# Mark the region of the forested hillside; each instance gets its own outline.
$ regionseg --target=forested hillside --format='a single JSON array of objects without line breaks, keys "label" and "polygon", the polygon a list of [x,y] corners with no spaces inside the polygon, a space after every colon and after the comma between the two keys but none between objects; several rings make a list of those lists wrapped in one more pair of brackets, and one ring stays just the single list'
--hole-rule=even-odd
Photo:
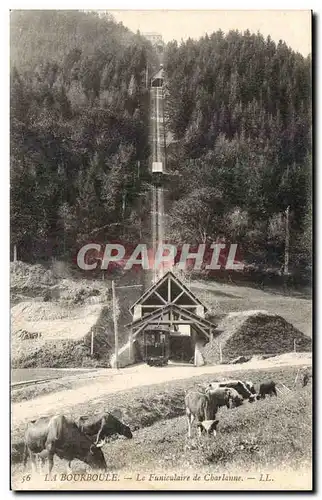
[{"label": "forested hillside", "polygon": [[120,238],[138,238],[147,207],[144,196],[148,192],[147,159],[149,154],[148,135],[148,92],[145,87],[145,72],[147,60],[153,66],[154,56],[151,44],[138,34],[133,34],[122,25],[116,24],[110,16],[73,11],[16,11],[11,13],[11,226],[12,244],[17,244],[19,258],[25,260],[45,258],[52,255],[69,258],[86,241]]},{"label": "forested hillside", "polygon": [[[145,88],[145,71],[148,60],[150,67],[156,66],[156,56],[149,42],[138,33],[134,34],[107,15],[72,11],[16,11],[11,13],[11,240],[18,247],[18,258],[28,261],[56,256],[70,260],[83,242],[121,239],[133,242],[148,240],[144,232],[149,227],[148,120],[148,92]],[[210,242],[222,238],[241,245],[246,262],[278,267],[283,264],[285,236],[285,209],[290,205],[290,268],[303,268],[311,262],[311,60],[295,53],[282,42],[278,44],[257,34],[231,32],[225,35],[220,31],[196,41],[167,44],[165,55],[166,84],[165,88],[168,137],[174,137],[167,150],[167,168],[171,175],[166,192],[168,215],[167,230],[170,241],[191,243]]]},{"label": "forested hillside", "polygon": [[189,40],[179,45],[175,42],[168,44],[166,54],[168,127],[172,130],[174,140],[167,150],[168,168],[171,172],[170,195],[172,207],[169,213],[169,222],[172,238],[178,241],[203,242],[224,238],[228,241],[241,244],[247,262],[259,262],[267,266],[279,266],[283,265],[285,233],[285,209],[290,205],[290,267],[309,264],[311,256],[311,59],[294,52],[282,42],[275,44],[269,37],[265,40],[260,34],[230,32],[226,35],[219,31],[198,41]]}]

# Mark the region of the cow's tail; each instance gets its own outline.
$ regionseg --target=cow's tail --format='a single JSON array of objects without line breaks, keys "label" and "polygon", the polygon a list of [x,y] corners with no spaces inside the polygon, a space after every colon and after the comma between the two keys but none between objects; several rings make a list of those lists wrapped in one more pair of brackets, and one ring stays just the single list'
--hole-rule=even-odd
[{"label": "cow's tail", "polygon": [[205,402],[204,413],[205,420],[211,420],[215,419],[215,416],[217,412],[217,408],[213,401],[211,401],[211,398],[206,393],[206,398]]}]

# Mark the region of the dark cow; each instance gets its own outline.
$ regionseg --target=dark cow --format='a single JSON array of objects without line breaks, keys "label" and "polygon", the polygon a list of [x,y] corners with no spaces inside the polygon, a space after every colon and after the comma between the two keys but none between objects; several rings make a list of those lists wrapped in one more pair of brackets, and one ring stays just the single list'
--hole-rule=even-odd
[{"label": "dark cow", "polygon": [[210,383],[208,387],[212,387],[214,389],[218,387],[226,387],[231,388],[235,390],[242,396],[244,400],[248,399],[252,403],[256,398],[256,392],[254,386],[251,382],[245,382],[238,380],[233,380],[229,379],[231,380],[217,381]]},{"label": "dark cow", "polygon": [[273,381],[269,381],[271,382],[267,382],[260,384],[259,395],[261,399],[265,399],[266,395],[270,395],[270,396],[274,395],[277,397],[276,387],[276,383]]},{"label": "dark cow", "polygon": [[129,427],[121,422],[120,420],[110,413],[106,413],[90,417],[83,416],[78,419],[77,424],[82,431],[87,435],[95,438],[95,445],[99,447],[103,446],[107,438],[115,434],[122,435],[129,439],[133,437],[132,433]]},{"label": "dark cow", "polygon": [[192,424],[195,418],[198,422],[197,426],[200,434],[204,429],[209,434],[216,435],[216,429],[218,422],[215,418],[218,407],[211,393],[207,393],[196,390],[190,390],[185,397],[185,402],[186,414],[188,422],[188,437],[191,437]]},{"label": "dark cow", "polygon": [[107,469],[107,467],[104,456],[101,450],[96,447],[88,436],[83,432],[79,428],[74,422],[68,420],[62,415],[51,417],[42,417],[29,423],[25,433],[24,462],[25,467],[29,455],[33,465],[36,469],[36,456],[38,455],[42,460],[48,457],[49,465],[49,475],[53,467],[53,458],[55,454],[60,458],[67,460],[69,467],[73,459],[79,459],[95,469]]},{"label": "dark cow", "polygon": [[307,371],[306,371],[303,376],[302,387],[303,387],[307,386],[308,383],[310,378],[312,378],[312,373],[310,373]]}]

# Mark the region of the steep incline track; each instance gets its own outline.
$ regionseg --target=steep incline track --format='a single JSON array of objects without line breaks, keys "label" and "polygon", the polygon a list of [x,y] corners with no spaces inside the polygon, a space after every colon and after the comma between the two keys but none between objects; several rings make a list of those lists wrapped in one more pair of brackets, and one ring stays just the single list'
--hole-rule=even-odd
[{"label": "steep incline track", "polygon": [[84,376],[84,385],[75,389],[64,390],[19,403],[12,403],[12,423],[13,427],[32,419],[41,416],[55,414],[79,404],[86,404],[86,401],[98,401],[108,394],[137,387],[194,377],[204,374],[213,375],[217,373],[231,373],[244,370],[272,368],[278,366],[304,366],[311,365],[310,352],[302,357],[291,359],[282,356],[280,360],[276,359],[273,361],[268,359],[254,362],[249,362],[242,365],[223,365],[196,367],[192,366],[171,365],[164,367],[150,367],[146,365],[137,365],[122,370],[108,369],[95,372],[95,380],[91,381],[91,376],[89,372],[87,380]]}]

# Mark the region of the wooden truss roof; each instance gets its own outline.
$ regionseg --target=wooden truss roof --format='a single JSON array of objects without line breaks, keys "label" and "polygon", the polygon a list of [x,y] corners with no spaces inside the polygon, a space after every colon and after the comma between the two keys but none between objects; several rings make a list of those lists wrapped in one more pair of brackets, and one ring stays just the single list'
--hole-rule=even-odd
[{"label": "wooden truss roof", "polygon": [[[170,303],[132,322],[125,326],[133,328],[133,338],[140,332],[149,326],[154,325],[167,325],[171,328],[175,324],[188,324],[190,325],[209,339],[210,339],[213,333],[220,333],[215,329],[218,326],[208,320],[197,315],[190,310]],[[170,312],[179,315],[180,319],[176,320],[172,319],[172,315],[170,315],[171,319],[167,316],[165,319],[165,315],[169,315]]]},{"label": "wooden truss roof", "polygon": [[[165,282],[169,281],[176,284],[181,290],[180,296],[187,296],[194,304],[203,306],[205,311],[208,309],[202,303],[189,288],[184,285],[170,270],[164,276],[143,293],[143,295],[131,306],[130,311],[133,315],[134,307],[138,305],[143,305],[145,301],[149,299],[154,294],[163,301],[162,306],[172,302],[161,298],[158,292],[160,288]],[[176,297],[173,302],[174,302],[180,297]]]}]

